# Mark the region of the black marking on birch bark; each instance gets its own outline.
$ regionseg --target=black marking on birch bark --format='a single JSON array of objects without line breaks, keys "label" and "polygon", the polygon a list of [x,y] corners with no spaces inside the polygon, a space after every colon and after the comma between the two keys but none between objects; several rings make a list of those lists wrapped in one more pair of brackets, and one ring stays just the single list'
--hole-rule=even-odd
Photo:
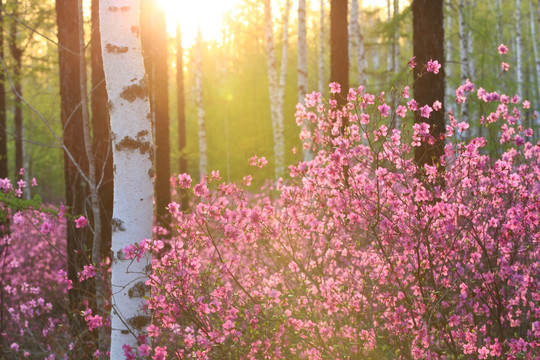
[{"label": "black marking on birch bark", "polygon": [[129,334],[129,331],[124,329],[125,330],[121,330],[121,332],[124,336],[125,335]]},{"label": "black marking on birch bark", "polygon": [[128,52],[128,47],[124,46],[117,46],[109,43],[107,44],[106,45],[106,49],[108,53],[115,53],[119,54]]},{"label": "black marking on birch bark", "polygon": [[127,320],[128,324],[137,330],[141,330],[147,326],[151,323],[151,319],[150,316],[138,315]]},{"label": "black marking on birch bark", "polygon": [[122,250],[118,250],[118,251],[116,255],[117,259],[120,260],[126,260],[125,256]]},{"label": "black marking on birch bark", "polygon": [[117,151],[130,150],[132,151],[139,150],[141,154],[152,154],[151,142],[138,139],[134,139],[130,137],[126,136],[118,143],[114,145]]},{"label": "black marking on birch bark", "polygon": [[130,288],[128,292],[128,295],[130,299],[137,298],[143,298],[148,290],[149,290],[149,286],[145,285],[144,281],[139,281]]},{"label": "black marking on birch bark", "polygon": [[128,6],[122,6],[121,9],[121,11],[126,12],[130,10],[130,7]]},{"label": "black marking on birch bark", "polygon": [[143,137],[148,134],[148,130],[142,130],[138,132],[136,136],[138,137],[136,138],[140,138]]},{"label": "black marking on birch bark", "polygon": [[112,12],[115,12],[119,10],[120,9],[116,6],[109,6],[108,10]]},{"label": "black marking on birch bark", "polygon": [[151,179],[153,179],[155,173],[153,167],[152,167],[148,170],[148,174]]},{"label": "black marking on birch bark", "polygon": [[126,231],[126,229],[122,220],[117,218],[113,218],[111,222],[112,230],[114,232],[122,232]]},{"label": "black marking on birch bark", "polygon": [[138,84],[135,84],[124,87],[123,91],[120,95],[120,97],[130,102],[132,102],[136,100],[137,99],[145,99],[147,95],[147,86],[146,79],[142,79]]},{"label": "black marking on birch bark", "polygon": [[135,34],[138,39],[139,37],[139,26],[138,26],[135,25],[130,28],[131,32]]},{"label": "black marking on birch bark", "polygon": [[109,100],[107,103],[107,108],[109,112],[109,114],[112,110],[114,106],[112,102],[112,101]]},{"label": "black marking on birch bark", "polygon": [[152,266],[151,264],[147,264],[145,267],[145,273],[148,275],[152,273]]},{"label": "black marking on birch bark", "polygon": [[113,165],[113,173],[116,174],[117,170],[117,169],[116,165]]},{"label": "black marking on birch bark", "polygon": [[130,79],[131,82],[135,82],[137,79],[138,78],[134,78]]}]

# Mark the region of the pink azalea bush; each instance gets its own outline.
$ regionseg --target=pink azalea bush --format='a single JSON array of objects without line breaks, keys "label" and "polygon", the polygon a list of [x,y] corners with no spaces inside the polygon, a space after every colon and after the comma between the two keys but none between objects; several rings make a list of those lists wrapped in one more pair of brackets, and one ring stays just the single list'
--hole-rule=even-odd
[{"label": "pink azalea bush", "polygon": [[[3,214],[9,214],[10,232],[3,230],[0,242],[0,358],[11,359],[37,358],[42,359],[61,359],[70,349],[71,338],[68,331],[67,302],[67,293],[71,286],[71,281],[67,279],[67,262],[65,252],[65,224],[58,217],[47,212],[28,208],[17,210],[7,209],[8,205],[26,203],[23,201],[19,202],[21,194],[21,181],[15,189],[7,178],[0,181]],[[32,202],[39,206],[40,198]]]},{"label": "pink azalea bush", "polygon": [[[243,185],[222,183],[215,177],[206,178],[192,187],[195,199],[191,212],[183,213],[175,202],[169,206],[175,231],[170,250],[159,255],[148,283],[152,290],[147,305],[154,315],[154,323],[148,327],[153,359],[165,357],[183,359],[511,359],[534,359],[540,357],[540,145],[531,143],[532,130],[525,127],[524,101],[481,89],[475,95],[491,109],[480,121],[490,133],[500,133],[497,156],[488,156],[484,137],[467,139],[468,125],[449,114],[444,155],[437,166],[417,167],[412,153],[422,142],[435,143],[427,123],[413,124],[413,111],[428,119],[431,111],[441,111],[440,102],[421,109],[404,88],[399,104],[387,104],[383,94],[373,96],[362,89],[351,89],[342,108],[332,98],[328,105],[317,92],[306,96],[305,106],[297,105],[296,120],[300,126],[306,120],[313,125],[302,130],[301,137],[315,155],[313,160],[290,166],[291,182],[278,181],[274,189],[257,194],[248,193],[249,182]],[[469,81],[456,91],[457,103],[465,103],[476,87]],[[400,129],[387,125],[390,112],[404,118]],[[181,186],[192,188],[185,174],[180,176]],[[333,96],[341,96],[338,84],[331,84]],[[138,250],[152,250],[147,241]],[[133,359],[138,350],[128,349]]]}]

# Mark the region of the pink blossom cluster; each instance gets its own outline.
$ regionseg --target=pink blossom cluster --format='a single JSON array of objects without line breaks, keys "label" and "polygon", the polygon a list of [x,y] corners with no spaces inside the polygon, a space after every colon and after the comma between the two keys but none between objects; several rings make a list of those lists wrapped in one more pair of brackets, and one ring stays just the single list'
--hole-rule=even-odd
[{"label": "pink blossom cluster", "polygon": [[[156,320],[147,330],[153,347],[152,358],[203,359],[339,359],[354,358],[443,359],[459,358],[498,359],[537,358],[540,351],[540,146],[529,141],[534,132],[521,126],[525,123],[518,98],[481,91],[476,95],[495,108],[482,123],[488,130],[501,135],[498,143],[489,144],[485,138],[460,139],[469,124],[449,115],[444,153],[438,164],[419,167],[414,161],[414,148],[423,142],[434,143],[429,123],[413,123],[412,112],[431,112],[403,95],[398,105],[385,104],[383,95],[368,94],[362,88],[349,90],[347,105],[326,104],[317,92],[306,96],[306,106],[297,106],[297,124],[312,124],[307,143],[315,158],[289,167],[291,180],[280,180],[263,193],[249,194],[245,185],[229,184],[210,177],[192,188],[197,196],[190,212],[170,211],[174,219],[174,238],[170,241],[171,249],[153,263],[153,272],[148,282],[152,294],[147,303]],[[402,129],[389,128],[385,118],[393,105],[403,114]],[[456,91],[457,102],[465,102],[475,86],[469,80]],[[440,104],[433,104],[432,110],[440,110]]]}]

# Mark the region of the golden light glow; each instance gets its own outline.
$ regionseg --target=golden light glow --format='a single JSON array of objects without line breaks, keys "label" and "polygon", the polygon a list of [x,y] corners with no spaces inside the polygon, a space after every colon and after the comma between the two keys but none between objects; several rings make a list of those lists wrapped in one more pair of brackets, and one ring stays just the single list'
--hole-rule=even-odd
[{"label": "golden light glow", "polygon": [[181,26],[183,47],[191,47],[195,41],[198,29],[200,27],[204,40],[219,40],[222,35],[223,16],[234,8],[239,2],[238,0],[157,0],[159,6],[164,9],[167,17],[167,30],[171,36],[175,36],[176,23],[178,22]]}]

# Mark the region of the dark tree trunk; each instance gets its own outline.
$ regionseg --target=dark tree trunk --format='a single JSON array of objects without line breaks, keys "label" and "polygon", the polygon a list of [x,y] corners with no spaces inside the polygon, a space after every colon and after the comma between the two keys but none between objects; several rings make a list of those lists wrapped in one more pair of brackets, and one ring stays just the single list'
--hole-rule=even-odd
[{"label": "dark tree trunk", "polygon": [[[176,34],[176,48],[177,52],[176,61],[176,67],[177,71],[176,75],[177,87],[177,101],[178,123],[178,149],[180,154],[179,165],[179,174],[187,173],[186,134],[185,98],[184,91],[183,62],[183,49],[181,39],[180,25],[177,25]],[[181,208],[184,212],[188,209],[189,203],[188,193],[187,189],[180,189],[181,203]]]},{"label": "dark tree trunk", "polygon": [[341,96],[338,96],[338,103],[345,103],[347,94],[349,87],[349,67],[348,44],[348,23],[347,16],[348,12],[347,7],[348,0],[331,0],[331,25],[330,30],[331,52],[331,69],[330,82],[338,82],[341,86]]},{"label": "dark tree trunk", "polygon": [[154,104],[155,138],[156,149],[155,156],[155,164],[156,174],[155,185],[156,207],[156,216],[158,224],[168,230],[170,230],[170,215],[167,209],[168,205],[171,201],[170,188],[170,151],[169,128],[169,102],[168,91],[167,38],[165,14],[163,10],[157,8],[154,10],[153,29],[154,39],[153,44],[154,48],[152,61],[154,66],[154,74],[151,86],[152,96]]},{"label": "dark tree trunk", "polygon": [[[8,172],[7,149],[7,140],[6,127],[7,123],[6,118],[6,103],[5,80],[5,76],[4,69],[0,69],[0,178],[6,178],[9,176]],[[4,7],[3,1],[0,0],[0,57],[4,60],[4,37],[3,33],[4,25],[3,17]]]},{"label": "dark tree trunk", "polygon": [[93,150],[95,162],[97,184],[100,184],[98,189],[100,201],[101,219],[101,247],[102,259],[110,255],[112,230],[111,229],[113,202],[113,164],[109,124],[109,116],[107,108],[107,95],[104,76],[101,48],[101,39],[99,27],[99,0],[92,0],[92,25],[91,52],[92,84],[91,102],[93,135]]},{"label": "dark tree trunk", "polygon": [[[66,190],[66,202],[69,214],[67,234],[68,276],[73,283],[73,289],[69,291],[70,313],[79,314],[83,309],[83,300],[91,293],[91,289],[82,288],[92,282],[79,283],[77,273],[82,270],[84,264],[88,263],[88,252],[92,247],[89,234],[85,229],[77,229],[72,218],[85,213],[85,200],[87,196],[87,187],[76,166],[76,163],[82,171],[87,171],[87,159],[82,138],[83,131],[82,116],[80,105],[81,99],[79,61],[80,48],[79,42],[78,6],[77,1],[69,0],[56,0],[56,6],[58,30],[61,109],[61,116],[63,128],[63,142],[66,150],[64,154],[64,166]],[[81,316],[72,317],[73,334],[83,337],[75,342],[79,347],[75,350],[80,359],[91,356],[93,345],[93,340],[86,330],[86,324]],[[71,154],[73,161],[67,153]]]},{"label": "dark tree trunk", "polygon": [[[413,53],[416,58],[417,65],[414,69],[414,96],[420,107],[427,105],[432,106],[436,99],[443,104],[442,110],[432,112],[429,119],[421,118],[418,111],[415,116],[415,123],[424,122],[429,123],[431,135],[435,137],[435,145],[430,145],[423,142],[421,146],[416,148],[415,155],[415,161],[420,166],[438,164],[440,158],[444,151],[444,142],[441,138],[445,131],[444,111],[444,86],[445,76],[443,10],[443,0],[413,0],[412,4],[413,22]],[[439,74],[425,73],[425,65],[430,59],[437,60],[442,64]],[[423,71],[424,75],[420,76]]]}]

